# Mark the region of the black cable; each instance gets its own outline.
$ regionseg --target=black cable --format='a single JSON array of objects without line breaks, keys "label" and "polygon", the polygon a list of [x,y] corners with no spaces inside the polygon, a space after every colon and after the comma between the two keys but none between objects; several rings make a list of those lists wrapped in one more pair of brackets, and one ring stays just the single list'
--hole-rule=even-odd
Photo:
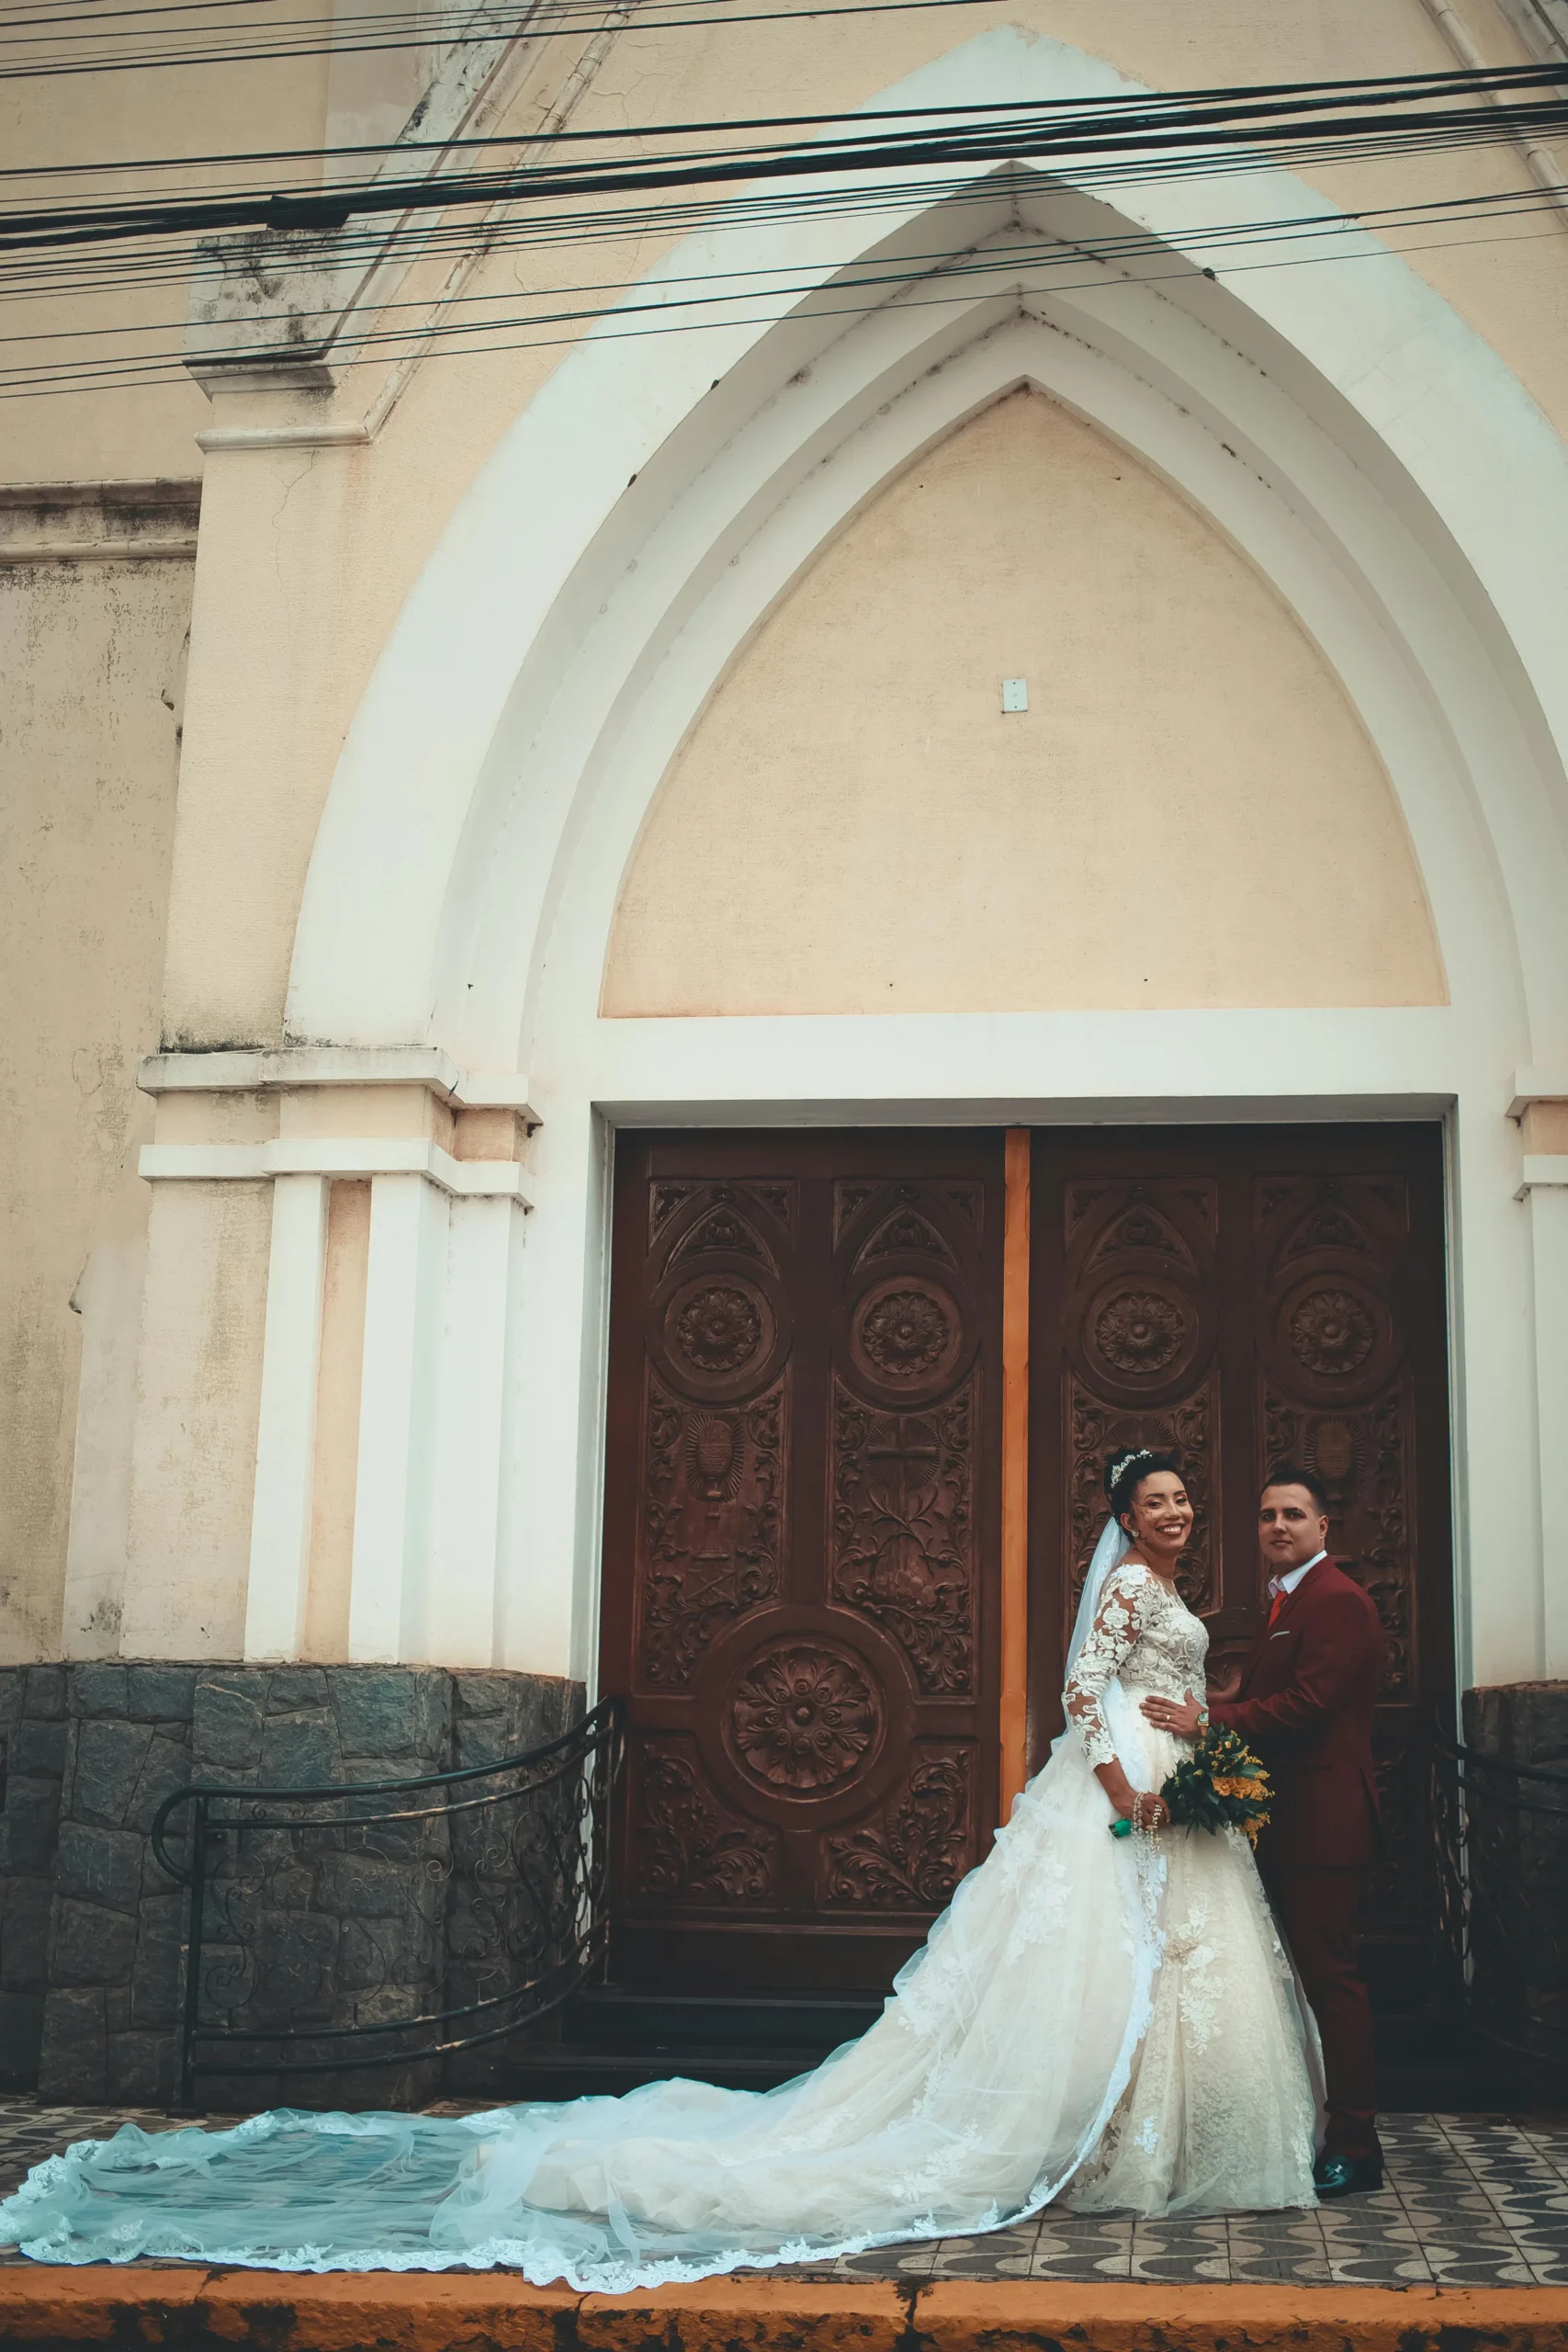
[{"label": "black cable", "polygon": [[[474,152],[542,144],[614,143],[739,131],[829,128],[843,125],[1042,115],[1067,123],[1091,114],[1113,119],[1123,114],[1149,117],[1212,104],[1283,102],[1283,111],[1306,112],[1312,105],[1356,104],[1359,92],[1369,105],[1386,93],[1414,100],[1568,84],[1568,73],[1552,65],[1502,68],[1453,68],[1410,74],[1255,85],[1199,86],[1190,89],[1042,101],[1037,98],[889,108],[854,108],[802,115],[712,119],[626,127],[483,134],[427,141],[410,139],[300,149],[228,152],[71,164],[0,166],[0,180],[240,164],[320,164],[354,157]],[[232,6],[237,0],[210,0],[210,5]]]},{"label": "black cable", "polygon": [[[519,201],[704,187],[867,169],[905,170],[935,164],[980,164],[1027,157],[1146,154],[1258,144],[1258,127],[1271,125],[1271,145],[1310,152],[1338,139],[1376,140],[1381,153],[1413,141],[1428,153],[1459,143],[1493,143],[1568,130],[1568,99],[1416,115],[1397,112],[1324,118],[1316,109],[1337,99],[1199,106],[1179,119],[1162,110],[1151,119],[1118,115],[1066,122],[1049,111],[1038,121],[964,125],[912,138],[902,132],[873,132],[840,144],[812,142],[644,158],[602,166],[520,165],[509,171],[370,181],[300,196],[258,191],[197,200],[27,209],[0,217],[0,250],[116,241],[139,236],[212,233],[243,230],[342,232],[352,218]],[[1285,125],[1278,118],[1304,113],[1314,119]]]},{"label": "black cable", "polygon": [[[1418,247],[1335,256],[1306,255],[1238,264],[1221,272],[1207,266],[1179,267],[1144,277],[1100,276],[1074,285],[1012,288],[1013,293],[1051,295],[1125,286],[1143,287],[1201,277],[1218,283],[1235,275],[1362,259],[1398,257],[1399,251],[1438,251],[1458,241],[1447,240]],[[130,390],[178,381],[183,369],[163,363],[166,372],[158,375],[155,361],[143,370],[127,375],[109,368],[84,370],[80,377],[53,376],[0,387],[0,401],[63,392]],[[602,329],[602,339],[637,339],[643,336],[699,332],[739,325],[781,323],[774,312],[765,312],[751,318],[680,322],[672,325]],[[431,350],[429,356],[479,357],[516,351],[565,347],[581,342],[581,334],[530,337],[511,344],[476,343],[458,348],[451,345]],[[861,317],[885,306],[879,303],[818,309],[811,315],[830,318]],[[909,307],[942,307],[972,299],[966,294],[914,298]],[[497,322],[492,332],[550,322],[521,319]],[[571,318],[603,318],[604,311],[567,314]]]},{"label": "black cable", "polygon": [[818,18],[997,5],[999,0],[834,0],[834,4],[731,13],[721,17],[658,15],[659,5],[694,5],[694,0],[645,0],[634,23],[623,18],[618,26],[619,0],[588,0],[575,9],[559,0],[545,0],[553,17],[568,17],[567,23],[538,21],[530,14],[519,17],[514,34],[502,26],[452,35],[434,44],[426,37],[355,40],[324,40],[311,45],[248,47],[138,56],[39,62],[0,68],[0,81],[59,78],[71,75],[240,63],[300,61],[324,57],[489,46],[510,39],[551,40],[602,29],[710,29],[784,20],[812,22]]},{"label": "black cable", "polygon": [[[947,264],[964,270],[994,270],[1001,255],[1057,254],[1106,266],[1157,250],[1188,254],[1215,245],[1256,244],[1359,232],[1386,235],[1425,226],[1456,225],[1468,217],[1486,222],[1549,209],[1548,192],[1534,187],[1479,196],[1407,202],[1401,205],[1234,221],[1216,226],[1161,232],[1134,229],[1100,238],[1068,240],[1045,235],[1017,245],[990,247],[972,259],[972,246],[944,247],[901,255],[879,274],[854,282],[897,285]],[[737,300],[737,294],[712,294],[713,287],[761,278],[781,291],[779,279],[805,275],[805,266],[707,271],[689,277],[660,278],[660,288],[703,287],[703,300]],[[0,334],[0,345],[91,340],[133,332],[184,334],[186,322],[172,318],[131,331],[122,322],[83,328],[51,328],[21,334]],[[644,280],[618,278],[558,286],[538,292],[538,300],[593,295],[611,299],[633,291]],[[874,256],[862,256],[826,271],[817,266],[798,291],[843,281],[842,273],[852,268],[876,269]],[[246,319],[249,326],[304,324],[314,317],[333,318],[332,312],[254,312]],[[378,318],[402,311],[432,312],[433,298],[427,296],[377,304]],[[494,290],[442,297],[442,308],[502,301],[513,297]],[[431,330],[424,325],[388,330],[388,338],[422,337]],[[355,352],[382,337],[378,333],[353,338]],[[615,303],[601,300],[591,315],[604,315]],[[681,307],[685,298],[678,297],[661,307]]]}]

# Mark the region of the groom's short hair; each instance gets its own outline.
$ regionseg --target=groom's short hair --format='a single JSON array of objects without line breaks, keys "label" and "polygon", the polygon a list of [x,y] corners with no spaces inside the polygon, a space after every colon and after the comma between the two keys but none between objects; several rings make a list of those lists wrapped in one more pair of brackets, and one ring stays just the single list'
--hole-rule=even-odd
[{"label": "groom's short hair", "polygon": [[1313,1498],[1322,1516],[1328,1517],[1330,1510],[1327,1489],[1316,1473],[1286,1461],[1276,1464],[1267,1474],[1260,1494],[1277,1487],[1295,1486],[1305,1489]]}]

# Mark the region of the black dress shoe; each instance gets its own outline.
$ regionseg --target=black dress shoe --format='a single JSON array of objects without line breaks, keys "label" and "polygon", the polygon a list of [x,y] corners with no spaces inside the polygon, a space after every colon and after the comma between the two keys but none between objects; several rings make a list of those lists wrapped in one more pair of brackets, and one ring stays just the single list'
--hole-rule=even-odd
[{"label": "black dress shoe", "polygon": [[1353,2194],[1377,2190],[1382,2188],[1383,2175],[1381,2156],[1357,2158],[1325,2154],[1315,2164],[1314,2175],[1314,2188],[1320,2201],[1327,2201]]}]

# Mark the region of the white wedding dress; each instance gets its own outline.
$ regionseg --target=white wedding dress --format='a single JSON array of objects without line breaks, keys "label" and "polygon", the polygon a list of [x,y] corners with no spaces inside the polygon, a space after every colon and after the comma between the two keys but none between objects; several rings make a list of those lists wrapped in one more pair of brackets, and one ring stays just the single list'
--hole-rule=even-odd
[{"label": "white wedding dress", "polygon": [[294,2270],[516,2266],[532,2282],[609,2291],[1003,2226],[1056,2200],[1077,2209],[1206,2213],[1312,2205],[1316,2042],[1244,1838],[1188,1829],[1120,1840],[1092,1764],[1119,1755],[1134,1786],[1157,1788],[1179,1750],[1140,1715],[1140,1699],[1201,1689],[1207,1631],[1148,1570],[1110,1557],[1095,1586],[1066,1689],[1069,1730],[898,1982],[878,2022],[809,2074],[763,2095],[667,2080],[618,2098],[508,2108],[467,2118],[267,2113],[226,2132],[123,2131],[45,2161],[0,2211],[0,2230],[39,2260],[82,2262],[169,2256]]}]

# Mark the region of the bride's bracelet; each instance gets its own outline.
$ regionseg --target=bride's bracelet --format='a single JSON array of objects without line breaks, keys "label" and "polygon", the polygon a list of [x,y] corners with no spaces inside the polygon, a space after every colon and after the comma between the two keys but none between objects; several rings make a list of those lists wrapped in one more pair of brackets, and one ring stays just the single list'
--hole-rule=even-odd
[{"label": "bride's bracelet", "polygon": [[[1140,1790],[1134,1792],[1131,1821],[1134,1836],[1153,1838],[1158,1825],[1157,1815],[1160,1800],[1156,1797],[1150,1800],[1146,1792]],[[1156,1818],[1150,1818],[1147,1810],[1151,1802],[1155,1809]]]}]

